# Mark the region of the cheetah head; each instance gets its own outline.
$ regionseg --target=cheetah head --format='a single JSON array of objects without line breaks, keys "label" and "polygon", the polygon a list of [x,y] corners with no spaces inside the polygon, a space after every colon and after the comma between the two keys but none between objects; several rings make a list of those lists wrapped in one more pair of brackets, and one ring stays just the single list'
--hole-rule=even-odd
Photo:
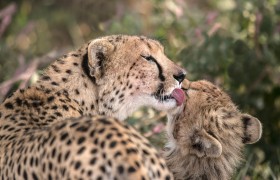
[{"label": "cheetah head", "polygon": [[[198,169],[202,169],[201,173],[205,173],[205,169],[209,169],[214,168],[214,170],[209,170],[209,174],[213,174],[217,169],[223,169],[220,171],[217,170],[217,173],[222,172],[230,174],[240,161],[244,144],[251,144],[256,142],[260,139],[262,132],[262,127],[260,121],[256,118],[248,114],[241,113],[233,103],[228,95],[210,82],[202,81],[189,82],[188,80],[184,80],[182,87],[186,94],[186,101],[179,107],[169,113],[168,127],[167,127],[169,139],[166,149],[169,149],[168,159],[173,165],[182,163],[184,167],[190,166]],[[177,158],[176,162],[171,159],[173,158]]]},{"label": "cheetah head", "polygon": [[[98,107],[102,111],[109,111],[113,112],[112,115],[120,119],[124,119],[134,111],[142,106],[149,106],[161,110],[167,110],[183,103],[184,94],[177,93],[174,95],[173,91],[179,88],[185,76],[186,72],[165,56],[163,46],[157,41],[141,36],[133,36],[117,35],[104,37],[94,40],[88,45],[88,62],[84,63],[88,66],[88,75],[93,79],[96,84],[100,102]],[[118,111],[117,116],[113,113]]]}]

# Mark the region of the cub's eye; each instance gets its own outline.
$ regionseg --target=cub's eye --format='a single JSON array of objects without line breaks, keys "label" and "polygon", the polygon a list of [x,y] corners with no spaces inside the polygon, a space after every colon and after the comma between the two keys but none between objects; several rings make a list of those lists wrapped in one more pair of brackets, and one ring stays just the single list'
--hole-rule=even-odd
[{"label": "cub's eye", "polygon": [[141,55],[141,57],[142,57],[148,61],[155,61],[155,58],[154,57],[150,55],[146,56],[145,55]]}]

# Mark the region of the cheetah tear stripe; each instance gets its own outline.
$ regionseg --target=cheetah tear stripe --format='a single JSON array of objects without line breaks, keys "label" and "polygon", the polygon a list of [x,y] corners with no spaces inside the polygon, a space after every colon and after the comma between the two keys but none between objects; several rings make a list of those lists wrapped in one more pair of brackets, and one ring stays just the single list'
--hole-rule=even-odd
[{"label": "cheetah tear stripe", "polygon": [[183,105],[182,104],[185,100],[186,99],[184,91],[181,89],[177,88],[173,90],[171,96],[172,97],[176,100],[177,106]]}]

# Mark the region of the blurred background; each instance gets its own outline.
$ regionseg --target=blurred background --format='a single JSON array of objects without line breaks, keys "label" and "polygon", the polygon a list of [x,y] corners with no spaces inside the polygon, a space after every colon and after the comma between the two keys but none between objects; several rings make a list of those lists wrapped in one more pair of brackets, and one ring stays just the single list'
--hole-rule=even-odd
[{"label": "blurred background", "polygon": [[[100,36],[115,34],[140,34],[157,39],[165,46],[166,54],[172,59],[187,69],[188,73],[187,78],[191,80],[207,79],[219,85],[227,91],[243,112],[247,112],[259,118],[264,126],[262,139],[257,144],[247,147],[245,160],[242,167],[236,172],[235,179],[280,179],[280,0],[274,0],[139,0],[135,1],[131,0],[62,0],[58,1],[52,0],[0,0],[0,101],[16,89],[34,83],[44,68],[56,58],[70,50],[77,48],[83,43]],[[128,122],[140,130],[158,148],[162,147],[164,143],[165,114],[145,107],[129,118]]]}]

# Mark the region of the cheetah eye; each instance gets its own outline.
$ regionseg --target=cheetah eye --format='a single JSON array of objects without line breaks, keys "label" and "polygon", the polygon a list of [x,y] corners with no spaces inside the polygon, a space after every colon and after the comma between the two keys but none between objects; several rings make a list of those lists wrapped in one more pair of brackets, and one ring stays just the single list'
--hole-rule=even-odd
[{"label": "cheetah eye", "polygon": [[150,55],[146,56],[145,55],[141,55],[141,57],[142,57],[148,61],[155,61],[155,58],[154,57]]}]

